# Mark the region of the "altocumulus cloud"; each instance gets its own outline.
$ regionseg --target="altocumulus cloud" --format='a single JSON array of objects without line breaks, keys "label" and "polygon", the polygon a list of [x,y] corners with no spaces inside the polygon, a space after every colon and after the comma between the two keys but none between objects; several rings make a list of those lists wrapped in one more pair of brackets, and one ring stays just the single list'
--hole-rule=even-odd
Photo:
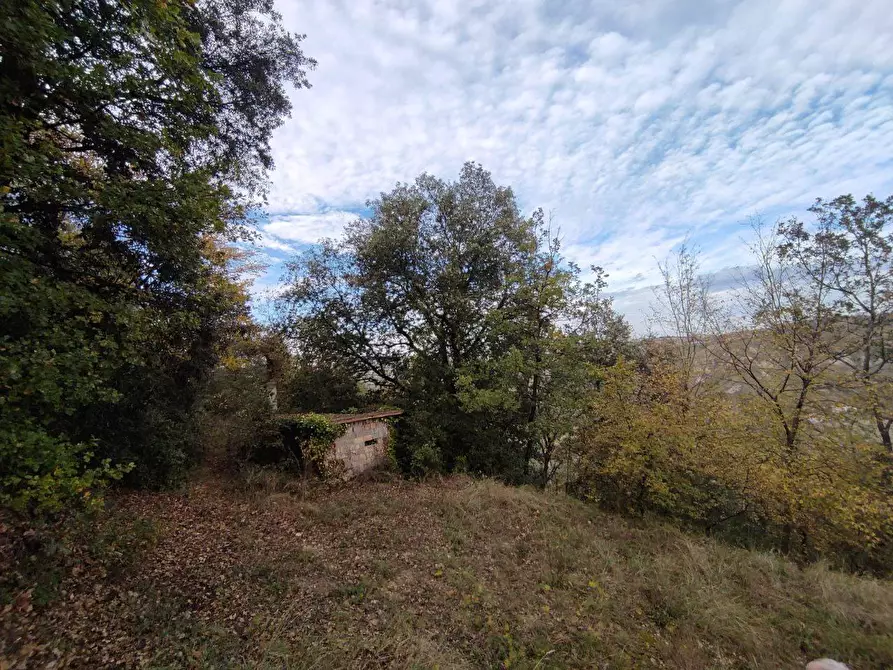
[{"label": "altocumulus cloud", "polygon": [[337,234],[369,198],[425,171],[454,178],[465,159],[481,162],[499,183],[511,184],[525,210],[540,206],[552,213],[565,238],[568,255],[582,265],[601,264],[609,270],[618,305],[638,324],[641,298],[624,302],[655,281],[655,258],[662,258],[688,234],[705,248],[707,271],[743,263],[740,222],[751,214],[801,213],[815,197],[844,193],[888,195],[893,188],[893,13],[888,0],[741,0],[555,1],[280,0],[278,6],[291,30],[307,33],[306,52],[320,61],[309,90],[295,93],[293,118],[274,136],[276,164],[265,231],[268,244],[294,247]]}]

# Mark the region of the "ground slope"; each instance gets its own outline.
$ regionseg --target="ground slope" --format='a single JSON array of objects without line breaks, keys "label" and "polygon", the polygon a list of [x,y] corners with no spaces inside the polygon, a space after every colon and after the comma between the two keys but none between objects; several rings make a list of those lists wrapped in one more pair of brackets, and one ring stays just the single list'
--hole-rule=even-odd
[{"label": "ground slope", "polygon": [[399,482],[359,484],[336,491],[312,491],[278,480],[245,490],[226,480],[209,478],[177,493],[129,495],[116,500],[108,523],[147,518],[157,530],[157,538],[133,564],[112,575],[104,563],[84,565],[61,584],[61,599],[43,608],[21,600],[3,611],[3,667],[43,667],[47,661],[79,667],[144,666],[159,668],[486,668],[801,668],[807,660],[828,654],[858,669],[893,667],[893,584],[838,574],[817,566],[802,570],[776,557],[733,549],[656,523],[637,522],[610,515],[567,498],[463,478],[428,484]]}]

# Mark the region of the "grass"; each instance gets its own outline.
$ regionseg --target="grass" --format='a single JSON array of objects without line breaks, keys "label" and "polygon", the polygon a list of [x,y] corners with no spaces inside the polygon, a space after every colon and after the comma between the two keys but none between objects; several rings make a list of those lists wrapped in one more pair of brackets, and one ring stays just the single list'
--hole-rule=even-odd
[{"label": "grass", "polygon": [[112,664],[160,668],[645,668],[799,668],[814,657],[831,656],[858,670],[893,667],[893,583],[832,572],[821,564],[802,569],[780,557],[732,548],[658,523],[631,521],[560,496],[463,478],[423,484],[370,482],[332,491],[285,485],[278,478],[268,491],[261,476],[257,488],[214,479],[194,484],[187,493],[133,495],[120,503],[119,512],[151,520],[159,539],[138,562],[118,571],[68,577],[61,585],[62,599],[26,613],[6,608],[2,651],[9,666],[54,662],[96,668]]}]

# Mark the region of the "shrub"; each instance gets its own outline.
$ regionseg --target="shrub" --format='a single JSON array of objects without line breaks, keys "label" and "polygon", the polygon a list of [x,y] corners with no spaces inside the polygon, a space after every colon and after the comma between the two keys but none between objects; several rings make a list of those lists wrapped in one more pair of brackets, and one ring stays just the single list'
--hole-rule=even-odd
[{"label": "shrub", "polygon": [[[0,479],[0,504],[17,512],[38,515],[57,512],[64,508],[89,508],[101,505],[103,491],[111,481],[118,480],[135,467],[133,463],[113,466],[108,458],[97,461],[88,444],[73,445],[38,431],[18,435],[8,441],[2,458],[4,475]],[[41,455],[39,460],[33,457],[37,454]],[[9,461],[17,461],[13,466]]]},{"label": "shrub", "polygon": [[705,390],[691,394],[673,369],[653,360],[649,370],[636,370],[622,363],[604,371],[601,391],[594,397],[590,411],[591,427],[581,435],[575,466],[577,479],[570,489],[577,495],[617,511],[661,514],[747,546],[779,549],[802,561],[825,558],[839,567],[888,575],[893,569],[889,548],[893,545],[893,506],[884,491],[884,468],[877,458],[877,449],[861,444],[850,435],[839,434],[832,424],[820,424],[821,430],[806,432],[810,439],[791,453],[765,405],[752,398]]},{"label": "shrub", "polygon": [[324,479],[335,479],[340,476],[343,465],[332,456],[332,443],[346,431],[346,425],[334,423],[330,418],[321,414],[308,413],[285,416],[278,419],[286,449],[295,462],[299,464],[305,471],[314,470]]},{"label": "shrub", "polygon": [[430,443],[425,443],[415,449],[412,454],[410,472],[413,476],[423,479],[443,472],[443,460],[441,452],[437,447]]},{"label": "shrub", "polygon": [[207,459],[225,463],[236,469],[250,461],[279,461],[284,456],[279,427],[275,420],[266,383],[267,373],[264,365],[258,362],[222,367],[215,371],[201,402],[198,422],[201,449]]}]

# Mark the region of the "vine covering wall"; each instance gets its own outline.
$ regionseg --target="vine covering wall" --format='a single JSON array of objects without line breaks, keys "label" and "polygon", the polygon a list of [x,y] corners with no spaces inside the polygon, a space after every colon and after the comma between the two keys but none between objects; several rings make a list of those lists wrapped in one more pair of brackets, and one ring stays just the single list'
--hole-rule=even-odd
[{"label": "vine covering wall", "polygon": [[316,470],[325,480],[336,477],[340,469],[337,460],[330,457],[333,442],[345,432],[346,426],[335,422],[325,415],[312,413],[284,416],[278,418],[285,448],[296,461],[300,463],[305,471]]}]

